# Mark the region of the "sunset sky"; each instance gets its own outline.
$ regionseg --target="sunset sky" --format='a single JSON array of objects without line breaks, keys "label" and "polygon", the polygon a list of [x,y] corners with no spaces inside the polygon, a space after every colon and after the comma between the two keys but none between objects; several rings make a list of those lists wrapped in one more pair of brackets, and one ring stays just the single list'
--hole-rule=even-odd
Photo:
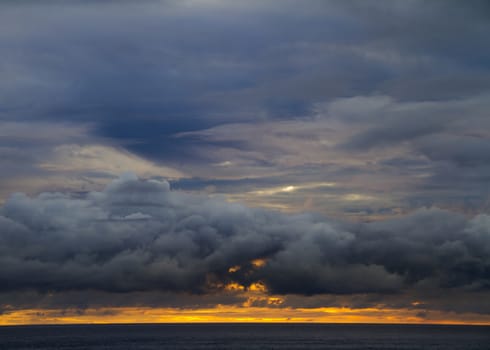
[{"label": "sunset sky", "polygon": [[186,322],[337,322],[490,324],[490,2],[486,0],[270,0],[16,1],[0,1],[0,325],[39,323]]}]

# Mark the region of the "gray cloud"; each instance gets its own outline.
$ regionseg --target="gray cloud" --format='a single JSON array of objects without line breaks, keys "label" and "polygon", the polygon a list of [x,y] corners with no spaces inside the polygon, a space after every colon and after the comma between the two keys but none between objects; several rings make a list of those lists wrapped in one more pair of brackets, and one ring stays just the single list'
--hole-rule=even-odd
[{"label": "gray cloud", "polygon": [[[415,298],[442,310],[490,313],[488,302],[489,265],[488,228],[490,165],[490,121],[488,117],[490,84],[489,1],[339,0],[229,1],[45,1],[0,1],[0,204],[0,305],[76,305],[208,305],[235,303],[242,296],[222,291],[225,283],[237,282],[246,286],[261,280],[271,292],[288,296],[283,306],[351,305],[425,308],[411,304]],[[128,169],[146,178],[166,178],[182,191],[213,193],[213,197],[171,191],[165,181],[141,181],[127,176],[102,189],[107,180]],[[258,207],[269,207],[292,212],[312,210],[337,217],[372,223],[339,222],[314,214],[284,214],[226,202],[220,195]],[[4,202],[8,193],[20,190],[36,196],[14,195]],[[252,259],[267,259],[263,268],[253,267]],[[230,274],[229,266],[241,265],[242,269]]]},{"label": "gray cloud", "polygon": [[[110,184],[102,192],[92,192],[80,198],[60,193],[44,193],[34,198],[19,194],[13,195],[0,210],[0,288],[4,296],[14,292],[69,293],[92,291],[99,293],[179,293],[211,295],[220,291],[226,283],[237,282],[246,286],[259,281],[266,285],[270,293],[308,295],[331,294],[345,295],[362,293],[375,294],[395,294],[411,293],[428,296],[446,291],[453,293],[487,293],[490,286],[490,218],[483,214],[470,219],[454,213],[436,209],[423,209],[405,217],[368,224],[354,224],[332,221],[320,216],[309,214],[288,215],[229,203],[222,199],[171,191],[166,181],[140,180],[129,173]],[[253,259],[265,259],[265,266],[258,267],[252,264]],[[227,270],[233,266],[243,267],[234,273]]]},{"label": "gray cloud", "polygon": [[[480,206],[487,200],[481,194],[487,185],[486,157],[479,151],[486,149],[488,97],[490,86],[490,52],[486,41],[490,29],[486,2],[398,0],[388,1],[287,0],[278,5],[276,1],[249,1],[242,3],[219,1],[145,1],[135,2],[47,1],[0,2],[0,75],[0,121],[21,124],[32,136],[20,139],[13,130],[2,135],[0,164],[2,168],[0,197],[12,189],[35,193],[56,187],[48,177],[56,177],[62,188],[100,189],[100,169],[69,171],[74,181],[65,186],[66,166],[48,159],[54,148],[62,150],[101,143],[205,181],[237,179],[232,189],[216,186],[215,192],[231,195],[248,190],[238,184],[241,179],[255,179],[255,184],[276,181],[272,186],[311,182],[338,182],[340,196],[353,192],[381,198],[377,203],[335,206],[316,196],[317,210],[342,216],[360,212],[405,212],[415,208],[414,201],[458,210],[469,197],[479,197]],[[90,126],[81,138],[32,140],[33,134],[54,134],[37,128],[44,122],[50,128],[61,122],[76,128]],[[311,198],[306,196],[268,198],[273,205],[298,211]],[[472,164],[480,180],[456,193],[468,168],[461,164]],[[426,161],[425,167],[387,165],[390,159]],[[222,129],[226,137],[202,137],[210,130]],[[153,168],[148,176],[171,176]],[[437,138],[462,143],[458,151],[450,142]],[[378,182],[389,184],[386,189],[371,185]],[[269,123],[266,135],[261,128],[264,122]],[[317,110],[323,105],[328,118]],[[370,221],[372,214],[357,216]],[[264,199],[248,202],[264,205]],[[388,201],[385,191],[394,194]],[[309,123],[323,118],[325,123]],[[39,165],[49,163],[49,171]]]},{"label": "gray cloud", "polygon": [[484,167],[490,163],[490,139],[476,135],[439,135],[422,140],[418,145],[421,152],[425,154],[429,159],[436,161],[446,161],[451,162],[460,167]]}]

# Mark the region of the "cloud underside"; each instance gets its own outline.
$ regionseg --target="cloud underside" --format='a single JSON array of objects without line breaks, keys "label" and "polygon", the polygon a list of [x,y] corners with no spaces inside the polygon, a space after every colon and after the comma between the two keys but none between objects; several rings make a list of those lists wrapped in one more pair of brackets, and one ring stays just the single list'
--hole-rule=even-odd
[{"label": "cloud underside", "polygon": [[[12,195],[0,209],[0,302],[3,308],[26,305],[33,306],[32,295],[44,304],[48,295],[56,295],[57,306],[97,305],[105,300],[109,306],[151,305],[187,307],[198,305],[234,304],[243,302],[246,293],[260,292],[264,296],[287,296],[287,306],[299,307],[298,298],[314,307],[333,305],[367,306],[382,302],[399,306],[421,298],[429,308],[488,313],[490,305],[484,300],[490,286],[490,216],[483,214],[471,218],[438,209],[422,209],[408,216],[366,224],[338,222],[313,214],[288,215],[227,202],[222,198],[172,191],[166,181],[142,180],[131,174],[126,174],[109,184],[103,191],[85,194],[42,193],[35,198],[20,194]],[[462,296],[472,301],[463,304],[457,301]]]}]

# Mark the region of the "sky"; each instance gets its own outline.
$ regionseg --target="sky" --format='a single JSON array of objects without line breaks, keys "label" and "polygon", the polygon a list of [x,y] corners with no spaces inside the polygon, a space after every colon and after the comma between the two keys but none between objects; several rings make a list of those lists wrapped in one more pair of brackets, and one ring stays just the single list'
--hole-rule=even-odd
[{"label": "sky", "polygon": [[350,0],[284,0],[280,1],[170,0],[117,1],[5,0],[0,5],[0,324],[114,322],[289,322],[490,323],[490,44],[490,4],[484,0]]}]

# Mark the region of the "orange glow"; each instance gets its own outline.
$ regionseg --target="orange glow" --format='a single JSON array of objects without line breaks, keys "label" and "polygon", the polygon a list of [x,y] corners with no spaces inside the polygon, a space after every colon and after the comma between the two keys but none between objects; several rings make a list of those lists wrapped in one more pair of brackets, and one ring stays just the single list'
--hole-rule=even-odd
[{"label": "orange glow", "polygon": [[[231,305],[223,305],[219,304],[214,307],[198,308],[107,307],[78,309],[73,308],[63,309],[21,309],[7,308],[0,316],[0,325],[41,324],[85,324],[132,323],[285,323],[357,323],[422,324],[467,324],[490,325],[490,316],[474,313],[465,313],[459,314],[432,310],[422,313],[420,308],[399,309],[379,307],[364,308],[336,307],[296,308],[286,306],[287,296],[273,295],[268,294],[267,287],[260,281],[247,286],[234,282],[223,285],[216,285],[227,294],[243,297],[244,301],[239,304]],[[414,306],[420,306],[424,302],[416,300],[410,303]]]},{"label": "orange glow", "polygon": [[229,274],[230,273],[234,273],[241,269],[242,268],[238,265],[234,266],[233,266],[228,269]]},{"label": "orange glow", "polygon": [[252,283],[248,288],[249,291],[254,292],[267,292],[267,288],[263,283],[259,281],[259,282]]},{"label": "orange glow", "polygon": [[255,259],[251,261],[251,264],[256,268],[260,268],[264,266],[265,266],[267,261],[264,259],[262,259],[258,258],[260,259]]},{"label": "orange glow", "polygon": [[233,282],[224,286],[224,289],[228,291],[242,291],[246,288],[245,287],[235,282]]},{"label": "orange glow", "polygon": [[279,297],[270,297],[267,299],[267,303],[270,305],[280,305],[284,303],[284,299]]},{"label": "orange glow", "polygon": [[225,285],[221,284],[214,285],[227,295],[233,295],[244,299],[240,304],[230,305],[223,305],[219,304],[214,307],[192,308],[106,307],[79,309],[74,308],[62,309],[16,309],[12,307],[7,307],[0,316],[0,325],[43,324],[85,324],[132,323],[283,323],[357,323],[400,324],[467,324],[490,325],[490,316],[476,313],[454,313],[442,311],[430,310],[424,312],[420,307],[425,302],[418,300],[411,301],[411,308],[394,309],[381,306],[368,308],[333,307],[295,308],[286,306],[287,296],[269,294],[266,285],[259,281],[246,286],[233,281]]},{"label": "orange glow", "polygon": [[[266,261],[267,260],[258,258],[251,261],[250,262],[250,263],[253,267],[257,269],[261,268],[266,265]],[[238,271],[242,268],[240,265],[236,265],[228,268],[228,273],[234,273]]]},{"label": "orange glow", "polygon": [[[315,308],[311,309],[301,308],[296,309],[290,308],[227,306],[218,305],[214,308],[192,309],[160,308],[140,308],[134,307],[114,308],[51,310],[36,309],[22,310],[12,310],[0,315],[0,325],[41,324],[98,323],[96,324],[113,323],[214,323],[220,322],[229,323],[256,322],[278,322],[339,323],[409,323],[454,324],[479,324],[490,325],[490,320],[488,316],[473,314],[454,314],[431,311],[431,318],[423,319],[417,316],[417,310],[367,308],[363,309],[337,308]],[[272,303],[281,301],[273,298],[268,298]]]}]

